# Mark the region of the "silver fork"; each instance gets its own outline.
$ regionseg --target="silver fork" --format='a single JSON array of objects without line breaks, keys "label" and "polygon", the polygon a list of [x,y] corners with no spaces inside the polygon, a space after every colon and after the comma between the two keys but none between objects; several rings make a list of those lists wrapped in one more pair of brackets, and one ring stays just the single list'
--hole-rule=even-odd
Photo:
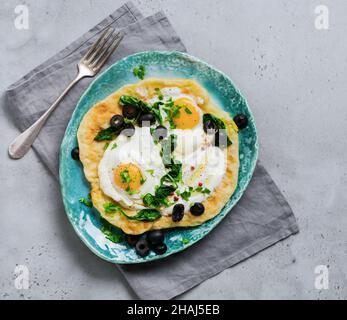
[{"label": "silver fork", "polygon": [[80,60],[77,65],[78,72],[76,76],[62,93],[53,103],[45,113],[33,124],[16,138],[9,146],[9,155],[14,159],[22,158],[28,151],[31,147],[43,126],[49,117],[56,108],[59,103],[73,86],[80,80],[85,77],[94,77],[109,57],[117,48],[124,36],[119,32],[115,32],[114,28],[107,28],[100,36],[97,40],[90,48],[86,54]]}]

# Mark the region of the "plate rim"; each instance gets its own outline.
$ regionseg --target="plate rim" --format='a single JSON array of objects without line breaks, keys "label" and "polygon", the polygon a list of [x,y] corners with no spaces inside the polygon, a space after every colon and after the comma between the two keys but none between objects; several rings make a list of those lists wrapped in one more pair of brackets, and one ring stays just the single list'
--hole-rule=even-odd
[{"label": "plate rim", "polygon": [[[153,50],[149,51],[141,51],[124,57],[115,62],[98,75],[93,80],[84,91],[77,102],[66,127],[62,141],[59,150],[59,180],[61,193],[65,211],[69,221],[77,235],[82,241],[95,255],[104,260],[114,264],[134,264],[147,263],[166,258],[172,255],[187,249],[201,240],[217,227],[218,224],[227,216],[243,195],[251,180],[258,160],[259,150],[258,132],[256,126],[254,116],[246,98],[234,83],[231,78],[222,71],[208,63],[190,54],[178,51],[166,51]],[[205,233],[198,239],[192,241],[180,248],[163,255],[157,255],[148,260],[143,259],[141,260],[127,261],[110,258],[101,253],[91,244],[88,241],[75,224],[72,218],[71,210],[66,199],[66,193],[65,186],[63,182],[64,178],[63,175],[64,161],[62,161],[66,140],[67,132],[77,112],[77,107],[99,79],[111,69],[128,59],[146,54],[173,55],[177,55],[189,60],[194,63],[199,63],[204,65],[216,72],[220,74],[230,82],[236,91],[243,99],[250,115],[255,134],[254,151],[255,149],[254,157],[251,164],[251,168],[247,174],[248,177],[247,182],[240,190],[239,195],[235,198],[235,202],[228,213],[218,221]],[[229,201],[234,194],[227,200]],[[82,165],[82,173],[84,174]],[[217,216],[221,213],[219,212],[216,216]]]}]

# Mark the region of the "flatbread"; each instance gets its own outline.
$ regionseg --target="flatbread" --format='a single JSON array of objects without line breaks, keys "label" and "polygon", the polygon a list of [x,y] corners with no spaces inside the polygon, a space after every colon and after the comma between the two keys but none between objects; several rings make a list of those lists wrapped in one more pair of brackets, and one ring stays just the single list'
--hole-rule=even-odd
[{"label": "flatbread", "polygon": [[[115,92],[102,101],[95,104],[85,115],[78,129],[77,135],[80,152],[80,159],[83,165],[85,176],[91,186],[91,196],[94,207],[98,210],[103,218],[113,225],[121,229],[128,234],[141,234],[152,229],[161,229],[177,227],[189,227],[199,225],[217,215],[221,210],[234,192],[237,185],[239,164],[238,147],[238,138],[237,129],[235,124],[228,114],[216,106],[211,102],[207,93],[196,81],[185,79],[174,79],[150,78],[134,84],[126,85]],[[182,91],[202,98],[205,102],[200,106],[204,113],[212,113],[225,121],[227,125],[229,137],[233,143],[227,149],[227,167],[225,175],[220,184],[208,198],[203,203],[205,207],[205,212],[200,216],[194,216],[190,213],[186,213],[181,221],[177,222],[173,222],[171,216],[163,216],[159,219],[153,222],[136,221],[128,219],[120,213],[106,213],[103,207],[104,204],[110,202],[117,204],[114,200],[104,194],[100,187],[98,172],[98,166],[104,152],[105,141],[98,142],[93,139],[100,130],[108,127],[110,118],[116,114],[121,114],[121,108],[118,103],[120,96],[125,95],[129,95],[144,99],[141,95],[145,90],[150,94],[154,94],[154,88],[163,88],[165,87],[179,87]],[[127,215],[135,215],[137,211],[124,209]]]}]

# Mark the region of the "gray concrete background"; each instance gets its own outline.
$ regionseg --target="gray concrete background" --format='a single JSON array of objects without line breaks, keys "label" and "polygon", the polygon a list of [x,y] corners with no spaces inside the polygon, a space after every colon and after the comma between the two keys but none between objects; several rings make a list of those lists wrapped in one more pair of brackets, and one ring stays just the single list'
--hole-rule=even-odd
[{"label": "gray concrete background", "polygon": [[[256,118],[260,141],[260,157],[293,208],[301,229],[300,233],[221,273],[181,296],[182,299],[294,298],[319,299],[347,299],[347,203],[346,199],[347,171],[346,87],[347,71],[347,3],[343,0],[287,0],[189,0],[133,0],[146,16],[163,9],[190,52],[226,72],[239,87],[248,99]],[[74,299],[117,299],[136,298],[113,265],[102,261],[91,253],[76,236],[64,213],[58,186],[32,152],[20,161],[11,161],[7,155],[7,146],[18,133],[4,113],[2,97],[0,111],[1,140],[0,145],[0,192],[1,214],[0,249],[0,299],[31,299],[39,298]],[[64,47],[123,3],[123,0],[55,1],[41,0],[37,1],[3,0],[0,7],[0,92],[31,69]],[[14,28],[14,7],[19,4],[27,4],[30,12],[30,29],[22,32]],[[17,264],[27,264],[31,273],[29,290],[17,290],[14,286],[14,269]],[[315,5],[326,4],[330,14],[330,30],[318,30],[314,28]],[[329,269],[329,290],[317,290],[314,286],[315,275],[314,268],[318,265],[327,265]]]}]

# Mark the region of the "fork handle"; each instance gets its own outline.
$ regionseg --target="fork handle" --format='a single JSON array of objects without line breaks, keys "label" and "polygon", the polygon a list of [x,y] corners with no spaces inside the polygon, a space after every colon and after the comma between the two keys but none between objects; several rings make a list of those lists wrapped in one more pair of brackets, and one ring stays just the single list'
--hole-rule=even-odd
[{"label": "fork handle", "polygon": [[22,133],[10,144],[9,149],[9,154],[11,158],[15,159],[19,159],[23,157],[28,151],[31,147],[38,135],[43,126],[49,117],[58,105],[59,103],[73,86],[84,76],[79,73],[71,82],[67,87],[61,94],[44,113],[39,119]]}]

